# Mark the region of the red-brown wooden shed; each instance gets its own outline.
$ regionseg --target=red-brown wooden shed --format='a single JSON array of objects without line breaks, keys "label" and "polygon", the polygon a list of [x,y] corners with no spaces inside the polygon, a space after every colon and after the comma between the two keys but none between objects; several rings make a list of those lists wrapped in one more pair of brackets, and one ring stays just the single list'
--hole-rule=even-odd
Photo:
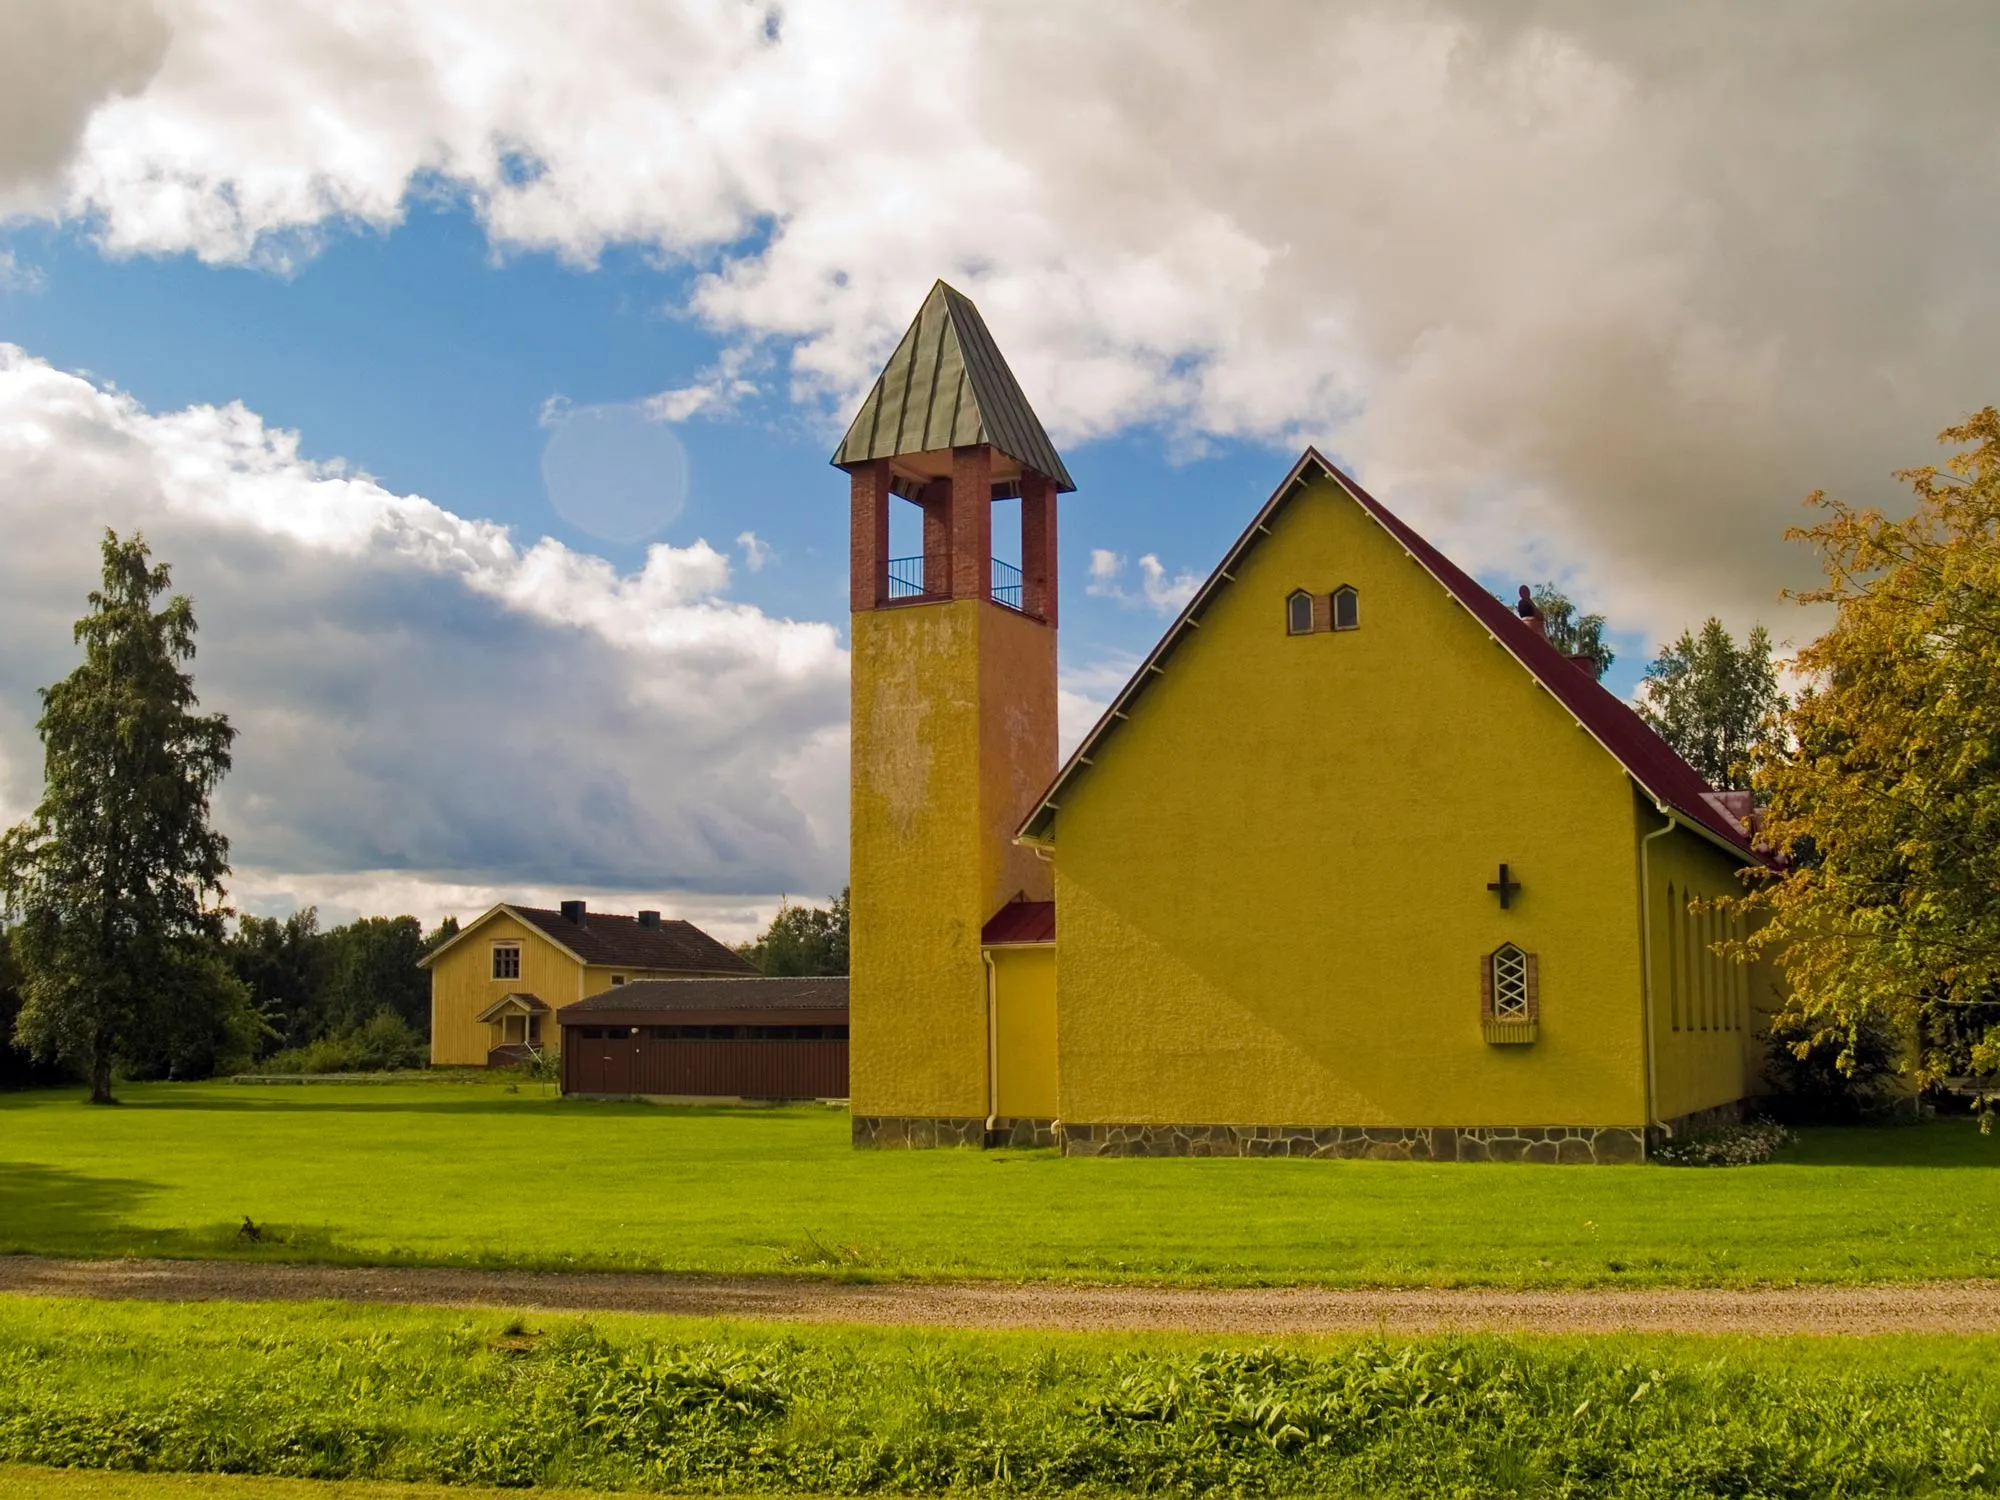
[{"label": "red-brown wooden shed", "polygon": [[560,1009],[557,1015],[562,1037],[562,1085],[565,1093],[587,1096],[647,1096],[696,1099],[773,1100],[844,1099],[848,1093],[848,979],[755,977],[642,981],[619,986]]}]

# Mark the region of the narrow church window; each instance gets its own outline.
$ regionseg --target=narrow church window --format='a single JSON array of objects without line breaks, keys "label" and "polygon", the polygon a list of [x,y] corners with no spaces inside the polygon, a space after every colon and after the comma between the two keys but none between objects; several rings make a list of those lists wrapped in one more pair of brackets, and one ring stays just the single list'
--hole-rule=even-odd
[{"label": "narrow church window", "polygon": [[1516,947],[1508,944],[1493,954],[1494,988],[1493,1010],[1495,1019],[1501,1021],[1525,1021],[1527,1017],[1527,956]]},{"label": "narrow church window", "polygon": [[492,962],[491,977],[496,980],[511,980],[520,978],[521,949],[519,943],[507,942],[496,942],[492,948]]},{"label": "narrow church window", "polygon": [[1536,1038],[1539,1016],[1538,959],[1509,942],[1482,959],[1482,1025],[1487,1041],[1497,1043],[1533,1042]]},{"label": "narrow church window", "polygon": [[1301,590],[1290,594],[1287,605],[1287,632],[1294,635],[1312,633],[1314,628],[1313,613],[1313,598],[1308,592]]},{"label": "narrow church window", "polygon": [[1667,887],[1667,919],[1668,931],[1666,944],[1668,975],[1667,987],[1669,999],[1671,1030],[1678,1031],[1682,1029],[1682,983],[1679,958],[1679,923],[1678,910],[1675,904],[1675,885],[1670,881]]},{"label": "narrow church window", "polygon": [[1332,593],[1332,629],[1337,630],[1350,630],[1358,627],[1358,593],[1352,586],[1343,586]]}]

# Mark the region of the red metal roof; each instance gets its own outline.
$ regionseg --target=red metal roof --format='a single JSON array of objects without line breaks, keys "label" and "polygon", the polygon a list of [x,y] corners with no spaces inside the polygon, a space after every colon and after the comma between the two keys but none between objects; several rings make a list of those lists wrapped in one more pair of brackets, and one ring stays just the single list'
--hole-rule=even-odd
[{"label": "red metal roof", "polygon": [[1124,720],[1129,706],[1166,661],[1216,593],[1230,581],[1232,567],[1268,532],[1271,519],[1317,471],[1340,486],[1572,715],[1627,771],[1644,792],[1747,858],[1764,862],[1741,824],[1710,802],[1714,790],[1628,706],[1555,648],[1544,637],[1313,448],[1309,447],[1072,756],[1019,830],[1019,838],[1046,842],[1051,836],[1061,792],[1068,781],[1090,765],[1095,748]]},{"label": "red metal roof", "polygon": [[1056,904],[1052,901],[1015,900],[1002,907],[984,926],[981,937],[982,946],[994,946],[1054,943],[1056,927]]}]

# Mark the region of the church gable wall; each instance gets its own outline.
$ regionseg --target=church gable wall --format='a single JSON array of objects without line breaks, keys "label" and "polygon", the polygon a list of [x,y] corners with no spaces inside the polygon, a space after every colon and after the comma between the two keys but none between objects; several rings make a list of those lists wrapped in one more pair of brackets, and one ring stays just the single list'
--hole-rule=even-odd
[{"label": "church gable wall", "polygon": [[[1635,808],[1624,771],[1445,591],[1332,482],[1319,481],[1284,507],[1150,687],[1064,795],[1056,824],[1060,1086],[1065,1125],[1611,1126],[1643,1123],[1643,1066]],[[1480,959],[1509,940],[1538,957],[1541,1023],[1534,1043],[1493,1046],[1481,1031]],[[1287,597],[1300,588],[1324,594],[1346,584],[1358,590],[1358,629],[1287,635]],[[1503,860],[1521,887],[1505,912],[1488,887]]]}]

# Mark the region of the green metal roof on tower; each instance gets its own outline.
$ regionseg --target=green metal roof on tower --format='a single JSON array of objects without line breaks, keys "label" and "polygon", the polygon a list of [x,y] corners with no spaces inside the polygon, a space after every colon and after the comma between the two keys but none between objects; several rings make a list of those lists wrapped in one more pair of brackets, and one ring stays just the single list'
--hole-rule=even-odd
[{"label": "green metal roof on tower", "polygon": [[[973,302],[941,280],[937,281],[859,410],[831,461],[837,467],[982,444],[1053,481],[1058,493],[1076,489],[1060,457],[1026,399]],[[996,495],[1014,486],[996,484]]]}]

